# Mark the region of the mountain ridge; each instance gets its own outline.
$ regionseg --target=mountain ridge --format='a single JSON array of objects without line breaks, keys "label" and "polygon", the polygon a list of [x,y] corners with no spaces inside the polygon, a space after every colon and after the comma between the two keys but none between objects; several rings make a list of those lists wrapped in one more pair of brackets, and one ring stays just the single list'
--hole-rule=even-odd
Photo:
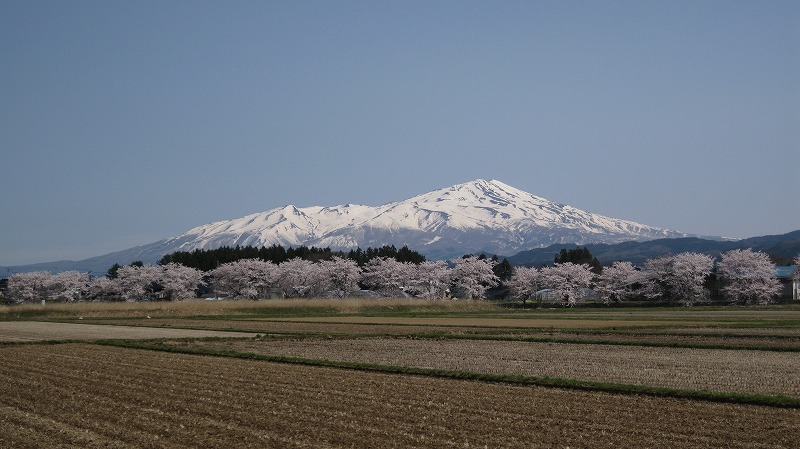
[{"label": "mountain ridge", "polygon": [[528,248],[568,242],[582,243],[603,242],[611,243],[628,240],[645,240],[668,237],[684,237],[688,234],[586,212],[568,205],[553,202],[512,187],[499,181],[478,179],[473,181],[439,189],[403,200],[374,207],[349,204],[324,207],[316,206],[299,208],[289,205],[235,219],[198,226],[179,236],[167,239],[166,243],[180,251],[238,245],[265,246],[269,245],[330,247],[334,249],[377,247],[386,244],[407,245],[433,259],[445,259],[459,256],[467,252],[509,253]]},{"label": "mountain ridge", "polygon": [[[664,238],[686,237],[690,234],[596,214],[545,199],[495,180],[477,179],[375,207],[349,203],[341,205],[300,207],[287,205],[231,220],[224,220],[197,226],[179,235],[152,243],[72,263],[72,267],[82,266],[82,271],[105,269],[115,263],[130,263],[134,259],[153,264],[164,255],[173,252],[215,248],[223,246],[306,246],[329,247],[335,250],[375,247],[391,244],[408,247],[420,252],[430,259],[448,259],[468,253],[514,254],[522,250],[562,243],[615,243],[633,240],[643,241]],[[60,264],[52,262],[45,265],[53,267]]]},{"label": "mountain ridge", "polygon": [[676,254],[682,252],[695,252],[709,255],[716,258],[724,252],[736,249],[751,249],[789,260],[800,253],[800,230],[782,234],[760,236],[737,240],[715,240],[692,237],[665,239],[658,239],[642,242],[631,241],[614,244],[588,244],[584,245],[566,244],[557,244],[546,247],[523,251],[508,257],[509,262],[514,265],[540,266],[544,264],[552,264],[555,256],[563,249],[573,249],[577,247],[586,247],[604,266],[620,260],[629,261],[636,265],[641,265],[646,259],[669,254]]}]

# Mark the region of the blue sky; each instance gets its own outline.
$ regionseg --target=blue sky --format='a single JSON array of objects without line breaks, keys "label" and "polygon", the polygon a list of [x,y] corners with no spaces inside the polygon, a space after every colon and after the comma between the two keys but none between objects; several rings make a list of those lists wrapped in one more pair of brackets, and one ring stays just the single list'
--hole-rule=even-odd
[{"label": "blue sky", "polygon": [[476,178],[496,179],[545,198],[593,212],[692,233],[738,237],[783,233],[800,228],[800,5],[795,1],[292,1],[0,1],[0,156],[3,186],[0,196],[0,265],[87,258],[176,235],[198,225],[286,205],[382,204]]}]

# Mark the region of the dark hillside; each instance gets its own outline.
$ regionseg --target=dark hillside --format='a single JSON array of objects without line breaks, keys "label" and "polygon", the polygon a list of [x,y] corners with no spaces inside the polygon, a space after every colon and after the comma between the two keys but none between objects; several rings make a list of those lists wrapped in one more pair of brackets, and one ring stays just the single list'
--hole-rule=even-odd
[{"label": "dark hillside", "polygon": [[[671,239],[661,239],[643,242],[625,242],[617,244],[588,244],[579,246],[586,247],[603,265],[609,265],[615,261],[624,260],[640,265],[647,259],[667,254],[674,254],[684,252],[697,252],[717,257],[722,253],[734,249],[742,249],[749,248],[767,253],[774,257],[785,260],[790,260],[800,253],[800,229],[786,234],[755,237],[736,241],[721,241],[704,239],[692,237]],[[558,244],[543,248],[539,248],[521,252],[507,258],[512,265],[527,265],[540,266],[544,264],[552,264],[555,257],[563,249],[575,249],[579,245],[571,244]]]}]

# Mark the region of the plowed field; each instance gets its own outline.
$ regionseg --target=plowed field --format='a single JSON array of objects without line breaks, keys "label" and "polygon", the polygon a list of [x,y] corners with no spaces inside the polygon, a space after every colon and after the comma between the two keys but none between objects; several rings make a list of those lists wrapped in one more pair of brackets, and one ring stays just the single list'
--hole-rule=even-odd
[{"label": "plowed field", "polygon": [[670,321],[623,319],[617,319],[611,318],[602,320],[598,319],[562,318],[519,318],[469,317],[383,317],[361,316],[342,316],[340,317],[269,318],[270,320],[333,323],[368,324],[392,324],[430,326],[474,326],[532,328],[588,329],[618,327],[632,327],[666,325],[698,326],[712,324],[723,324],[708,320],[704,322],[688,320]]},{"label": "plowed field", "polygon": [[604,382],[621,383],[698,390],[796,396],[800,398],[800,354],[764,351],[700,349],[547,343],[475,340],[419,340],[395,338],[391,339],[316,339],[265,341],[214,341],[176,342],[172,344],[294,357],[382,364],[495,374],[520,374],[530,376],[547,376]]},{"label": "plowed field", "polygon": [[222,332],[207,330],[177,329],[123,326],[42,322],[29,321],[9,322],[0,321],[0,342],[23,342],[49,340],[85,340],[108,339],[142,339],[165,338],[193,338],[216,337],[252,337],[256,334],[236,332]]},{"label": "plowed field", "polygon": [[122,324],[163,328],[184,328],[247,332],[269,334],[314,334],[368,336],[405,336],[419,334],[466,335],[504,335],[514,338],[529,337],[587,342],[648,343],[664,345],[716,345],[728,347],[800,349],[800,331],[793,329],[771,328],[753,329],[706,328],[691,332],[677,328],[602,330],[562,330],[531,328],[464,326],[447,325],[444,319],[437,319],[441,324],[426,325],[382,324],[374,317],[374,323],[360,323],[300,322],[242,319],[181,319],[167,318],[158,319],[92,320],[93,324],[97,322],[117,325]]},{"label": "plowed field", "polygon": [[176,354],[78,344],[59,345],[15,345],[0,348],[0,447],[358,447],[425,447],[429,448],[466,447],[643,447],[731,447],[754,448],[795,447],[800,438],[800,410],[549,389],[270,363],[257,361]]}]

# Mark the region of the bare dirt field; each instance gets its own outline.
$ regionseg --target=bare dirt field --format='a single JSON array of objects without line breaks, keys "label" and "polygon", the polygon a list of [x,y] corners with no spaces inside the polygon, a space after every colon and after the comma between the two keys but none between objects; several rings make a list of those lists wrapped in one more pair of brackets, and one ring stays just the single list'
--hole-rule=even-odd
[{"label": "bare dirt field", "polygon": [[[75,303],[0,307],[0,447],[517,447],[796,447],[800,437],[800,389],[796,366],[800,366],[800,307],[791,306],[732,308],[660,308],[520,309],[486,301],[378,300],[195,301],[136,303]],[[146,350],[159,342],[185,346],[184,351],[210,347],[259,353],[353,362],[348,369],[247,360],[248,355],[227,353],[227,357]],[[493,383],[495,373],[583,379],[586,391]],[[375,363],[485,373],[483,382],[448,379],[434,373],[377,373]],[[635,395],[638,390],[613,383],[687,389],[691,395],[669,393],[674,398]],[[128,348],[103,346],[96,339],[158,339],[145,343],[126,343]],[[86,340],[86,343],[36,344],[36,340]],[[198,340],[215,336],[243,336],[237,340]],[[753,400],[746,394],[787,395],[786,400],[763,395]]]},{"label": "bare dirt field", "polygon": [[[414,325],[370,323],[347,323],[280,321],[257,319],[183,319],[179,318],[145,319],[136,319],[92,320],[92,323],[170,328],[205,329],[223,331],[234,331],[267,334],[311,334],[365,336],[403,336],[425,334],[436,334],[458,336],[470,335],[505,336],[516,338],[537,338],[592,342],[647,343],[665,345],[715,345],[728,347],[759,348],[779,348],[800,350],[800,329],[772,328],[739,329],[731,328],[699,328],[692,333],[692,329],[668,328],[632,329],[625,327],[613,330],[583,329],[530,328],[435,325]],[[445,318],[438,318],[436,323],[446,323]]]},{"label": "bare dirt field", "polygon": [[800,397],[800,379],[797,375],[800,364],[800,353],[740,350],[692,349],[681,348],[547,343],[476,340],[425,340],[394,338],[376,339],[316,339],[261,341],[207,341],[170,343],[176,345],[222,349],[282,356],[382,364],[495,374],[520,374],[530,376],[547,376],[606,382],[688,389],[795,396]]},{"label": "bare dirt field", "polygon": [[[261,319],[226,319],[222,320],[166,318],[149,320],[137,319],[111,320],[103,320],[91,321],[107,324],[118,324],[139,325],[159,327],[175,327],[237,331],[263,333],[282,333],[295,334],[299,333],[353,335],[405,335],[423,333],[440,332],[450,334],[483,333],[490,333],[497,332],[497,328],[475,326],[435,325],[426,326],[420,325],[387,324],[375,323],[359,323],[313,322],[271,320]],[[506,332],[509,328],[503,328],[502,332]]]},{"label": "bare dirt field", "polygon": [[563,447],[696,448],[701,447],[782,448],[795,447],[800,438],[800,410],[540,388],[281,364],[226,358],[187,355],[80,344],[53,345],[8,345],[0,349],[0,447],[315,447],[413,447],[430,448],[464,447],[546,448]]},{"label": "bare dirt field", "polygon": [[779,321],[800,319],[800,309],[796,305],[787,307],[726,306],[713,308],[691,307],[647,308],[623,309],[619,308],[587,309],[568,309],[564,312],[551,310],[543,311],[549,316],[567,318],[579,316],[585,318],[605,319],[611,316],[619,319],[676,320],[696,320],[700,319],[715,320],[774,320]]},{"label": "bare dirt field", "polygon": [[315,322],[324,323],[417,325],[426,326],[472,326],[495,327],[534,328],[587,329],[621,327],[635,327],[665,325],[695,326],[719,324],[712,320],[703,322],[687,320],[665,322],[654,320],[616,319],[611,316],[607,319],[555,318],[546,317],[538,318],[521,318],[465,317],[407,317],[343,316],[337,317],[328,317],[276,318],[270,318],[271,321]]},{"label": "bare dirt field", "polygon": [[256,334],[239,332],[224,332],[204,330],[179,329],[105,325],[26,321],[6,322],[0,321],[0,342],[18,342],[64,340],[128,339],[179,338],[228,337],[254,337]]}]

